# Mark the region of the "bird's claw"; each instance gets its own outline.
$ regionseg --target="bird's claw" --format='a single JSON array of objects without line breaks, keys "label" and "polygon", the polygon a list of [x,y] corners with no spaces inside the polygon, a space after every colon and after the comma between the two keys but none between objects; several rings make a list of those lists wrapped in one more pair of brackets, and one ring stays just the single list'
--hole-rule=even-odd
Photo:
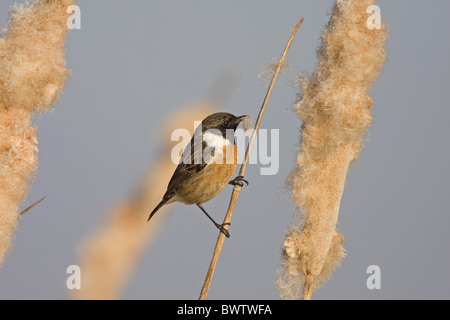
[{"label": "bird's claw", "polygon": [[216,224],[216,227],[226,236],[224,237],[230,238],[230,234],[227,229],[226,230],[224,226],[228,226],[231,224],[229,223],[222,223],[224,224],[219,225],[221,224]]},{"label": "bird's claw", "polygon": [[246,185],[249,185],[249,182],[246,180],[245,180],[243,176],[237,176],[237,177],[230,181],[229,184],[236,186],[237,185],[241,187],[243,187],[244,185],[243,181],[244,183],[245,181]]}]

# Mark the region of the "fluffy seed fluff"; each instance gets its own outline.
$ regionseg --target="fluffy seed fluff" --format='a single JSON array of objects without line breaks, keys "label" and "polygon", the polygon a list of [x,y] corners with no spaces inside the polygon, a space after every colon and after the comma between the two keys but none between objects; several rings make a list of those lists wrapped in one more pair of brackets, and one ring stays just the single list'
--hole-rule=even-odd
[{"label": "fluffy seed fluff", "polygon": [[268,87],[278,67],[280,67],[280,74],[284,74],[285,70],[289,67],[289,65],[286,59],[281,59],[278,57],[274,58],[272,58],[267,67],[263,69],[259,75],[258,74],[258,78],[262,78],[266,87]]},{"label": "fluffy seed fluff", "polygon": [[0,264],[2,263],[7,252],[17,223],[19,206],[24,199],[29,188],[29,184],[37,168],[37,146],[36,129],[31,122],[34,110],[43,111],[51,107],[63,87],[68,75],[65,65],[64,43],[67,30],[66,22],[68,17],[67,7],[75,2],[70,0],[40,0],[22,5],[12,5],[10,19],[6,27],[0,34]]},{"label": "fluffy seed fluff", "polygon": [[345,255],[343,246],[344,237],[336,231],[340,202],[344,191],[345,181],[350,164],[356,160],[362,147],[364,135],[372,120],[371,111],[372,99],[367,93],[374,83],[385,61],[385,43],[388,32],[383,24],[380,29],[368,29],[366,22],[370,15],[366,11],[369,6],[375,4],[375,0],[336,0],[330,21],[322,35],[322,43],[317,52],[318,60],[315,72],[310,76],[302,77],[299,82],[302,94],[296,106],[296,111],[302,122],[301,140],[297,157],[297,164],[287,180],[292,189],[292,197],[297,207],[302,213],[301,221],[292,226],[285,236],[282,264],[277,283],[281,297],[287,299],[296,299],[302,294],[304,299],[310,299],[313,291],[330,276],[334,268],[341,262]]}]

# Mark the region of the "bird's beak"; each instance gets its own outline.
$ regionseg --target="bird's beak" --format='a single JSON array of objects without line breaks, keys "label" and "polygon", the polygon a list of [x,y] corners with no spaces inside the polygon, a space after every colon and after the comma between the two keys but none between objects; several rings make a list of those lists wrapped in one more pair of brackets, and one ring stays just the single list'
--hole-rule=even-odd
[{"label": "bird's beak", "polygon": [[242,115],[244,116],[237,117],[237,124],[238,124],[243,121],[247,116],[248,118],[248,115]]}]

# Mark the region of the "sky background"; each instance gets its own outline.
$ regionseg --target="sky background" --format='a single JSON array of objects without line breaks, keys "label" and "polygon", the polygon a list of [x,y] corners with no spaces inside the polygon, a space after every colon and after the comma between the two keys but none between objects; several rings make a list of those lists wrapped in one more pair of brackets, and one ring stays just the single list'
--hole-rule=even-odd
[{"label": "sky background", "polygon": [[[24,207],[46,195],[47,199],[25,216],[19,223],[12,250],[0,271],[0,299],[68,299],[66,267],[79,263],[77,251],[81,241],[101,225],[109,209],[121,199],[130,195],[152,162],[156,161],[161,140],[171,138],[160,134],[161,125],[183,105],[204,100],[224,70],[235,74],[237,81],[222,110],[236,114],[250,114],[255,120],[266,92],[264,80],[258,76],[271,59],[281,54],[293,25],[303,16],[305,20],[288,53],[289,67],[277,83],[260,128],[280,130],[280,170],[275,176],[259,175],[260,164],[251,164],[245,174],[251,185],[242,189],[230,228],[231,238],[226,241],[215,272],[208,299],[280,299],[274,283],[280,264],[282,241],[295,212],[284,189],[286,179],[294,164],[301,123],[293,111],[298,89],[294,84],[297,73],[314,71],[320,35],[328,19],[333,0],[161,1],[78,0],[81,11],[81,30],[71,30],[66,43],[67,65],[72,72],[60,100],[52,111],[36,118],[39,142],[39,169]],[[314,294],[313,299],[450,299],[450,293],[450,196],[450,132],[449,128],[450,40],[450,1],[380,0],[381,17],[391,27],[387,47],[387,63],[371,93],[374,99],[373,122],[366,136],[366,142],[358,161],[350,170],[341,206],[338,227],[345,236],[347,256],[328,282]],[[123,294],[124,299],[197,299],[212,255],[218,232],[194,205],[172,204],[173,208],[157,239],[144,254]],[[228,188],[204,206],[218,221],[222,221],[232,189]],[[381,269],[381,290],[368,290],[366,268],[377,264]],[[1,0],[0,5],[0,27],[5,25],[12,0]]]}]

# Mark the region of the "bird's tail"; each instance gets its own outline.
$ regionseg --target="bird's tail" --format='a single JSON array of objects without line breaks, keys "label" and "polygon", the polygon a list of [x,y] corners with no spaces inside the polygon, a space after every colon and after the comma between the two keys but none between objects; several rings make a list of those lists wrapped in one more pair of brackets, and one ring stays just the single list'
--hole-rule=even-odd
[{"label": "bird's tail", "polygon": [[166,204],[166,202],[170,199],[164,198],[155,208],[151,213],[149,216],[149,217],[147,221],[151,221],[150,220],[157,211],[165,204]]}]

